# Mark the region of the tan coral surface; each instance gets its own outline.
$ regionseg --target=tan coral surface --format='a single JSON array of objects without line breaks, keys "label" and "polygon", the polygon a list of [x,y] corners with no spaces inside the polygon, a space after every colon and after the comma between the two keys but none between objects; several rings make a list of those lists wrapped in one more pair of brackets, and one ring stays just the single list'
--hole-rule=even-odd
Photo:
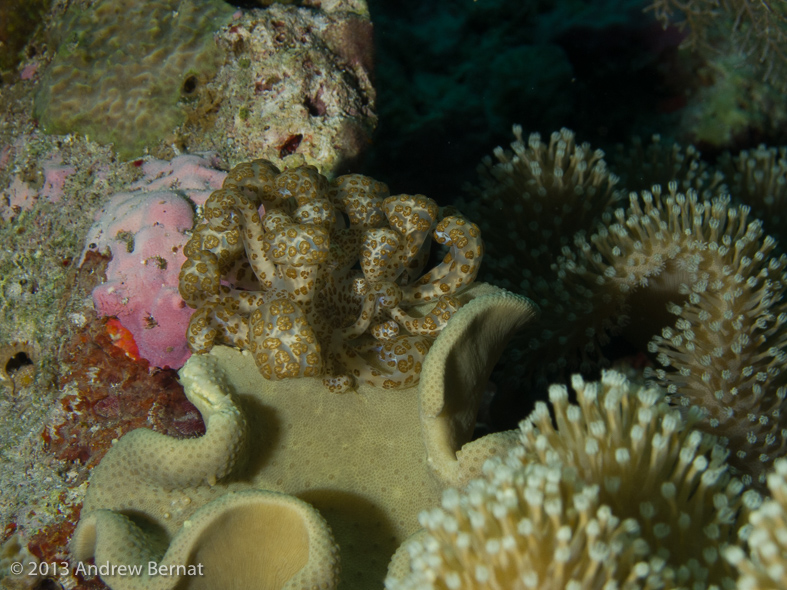
[{"label": "tan coral surface", "polygon": [[[480,283],[463,295],[470,301],[458,311],[428,357],[420,387],[392,391],[360,385],[355,393],[333,394],[316,377],[269,382],[258,371],[251,354],[218,345],[208,354],[194,355],[180,372],[187,395],[205,417],[207,432],[201,439],[176,440],[142,429],[121,438],[93,473],[80,524],[71,547],[77,562],[95,556],[97,561],[121,564],[156,562],[162,565],[195,565],[197,556],[206,560],[220,550],[221,538],[204,520],[215,517],[215,503],[241,493],[285,492],[316,508],[330,526],[340,549],[342,588],[368,589],[381,586],[389,559],[398,545],[418,528],[418,512],[437,503],[446,484],[460,485],[478,474],[485,459],[503,451],[509,439],[495,435],[466,444],[472,432],[467,419],[477,408],[482,388],[509,335],[532,317],[535,308],[525,299]],[[119,577],[108,581],[113,588],[172,588],[178,579]],[[330,579],[334,564],[327,558],[321,580]],[[328,537],[324,534],[315,536],[325,548]],[[188,578],[187,587],[194,588],[199,578]],[[261,542],[251,535],[248,544]]]}]

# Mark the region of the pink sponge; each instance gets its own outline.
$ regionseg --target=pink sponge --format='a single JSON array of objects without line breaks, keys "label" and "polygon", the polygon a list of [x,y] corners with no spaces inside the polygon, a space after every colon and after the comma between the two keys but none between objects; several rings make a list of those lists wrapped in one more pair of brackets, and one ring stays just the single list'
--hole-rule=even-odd
[{"label": "pink sponge", "polygon": [[93,301],[100,316],[116,316],[133,336],[141,356],[155,366],[180,368],[191,355],[186,344],[185,333],[193,310],[185,304],[178,292],[178,275],[185,258],[182,251],[188,239],[184,232],[192,228],[194,220],[193,205],[186,196],[201,201],[204,193],[220,186],[226,174],[209,166],[206,160],[198,161],[196,156],[181,156],[170,163],[154,160],[145,164],[146,177],[131,186],[136,191],[116,194],[96,216],[96,222],[88,233],[85,252],[93,250],[112,257],[107,268],[107,281],[93,290]]},{"label": "pink sponge", "polygon": [[[63,165],[61,157],[57,156],[46,161],[41,165],[43,177],[43,187],[39,190],[22,180],[21,176],[17,174],[12,177],[10,185],[2,192],[0,200],[0,218],[8,221],[12,219],[22,211],[31,209],[37,200],[43,197],[57,203],[64,196],[66,180],[77,171],[73,166]],[[4,168],[10,159],[11,148],[7,147],[0,151],[0,171]]]},{"label": "pink sponge", "polygon": [[179,270],[185,259],[182,251],[187,239],[183,232],[193,226],[193,212],[189,203],[177,194],[168,192],[149,193],[121,193],[113,197],[88,235],[88,248],[113,256],[107,268],[107,281],[93,290],[93,299],[100,316],[116,316],[133,335],[142,357],[155,366],[178,368],[187,360],[190,354],[186,345],[185,333],[192,311],[184,303],[177,289]]},{"label": "pink sponge", "polygon": [[131,185],[131,191],[140,188],[148,191],[157,190],[176,189],[198,205],[203,205],[213,190],[220,188],[227,173],[216,168],[219,163],[217,157],[211,154],[200,155],[188,154],[179,156],[171,161],[152,159],[145,161],[142,165],[144,176],[141,180]]}]

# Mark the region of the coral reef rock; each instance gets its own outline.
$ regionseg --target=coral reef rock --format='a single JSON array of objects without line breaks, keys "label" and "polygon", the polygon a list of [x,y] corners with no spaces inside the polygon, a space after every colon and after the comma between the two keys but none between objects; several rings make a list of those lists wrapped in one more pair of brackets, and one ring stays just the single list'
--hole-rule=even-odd
[{"label": "coral reef rock", "polygon": [[217,37],[219,45],[230,57],[208,89],[220,96],[214,111],[204,117],[214,119],[215,131],[205,138],[196,138],[202,149],[218,150],[232,165],[257,158],[265,158],[279,165],[286,156],[296,153],[327,176],[342,171],[368,148],[377,122],[375,111],[376,92],[372,84],[372,27],[364,2],[322,2],[320,11],[276,4],[266,8],[246,11]]},{"label": "coral reef rock", "polygon": [[59,49],[43,78],[36,102],[36,112],[44,129],[53,134],[77,133],[89,136],[101,143],[112,143],[121,157],[131,157],[170,134],[173,128],[185,121],[185,113],[179,102],[195,94],[200,86],[215,74],[221,62],[221,55],[213,38],[213,32],[230,19],[232,7],[220,0],[197,2],[190,0],[159,0],[129,4],[118,0],[102,0],[88,9],[75,5],[69,9],[58,32]]}]

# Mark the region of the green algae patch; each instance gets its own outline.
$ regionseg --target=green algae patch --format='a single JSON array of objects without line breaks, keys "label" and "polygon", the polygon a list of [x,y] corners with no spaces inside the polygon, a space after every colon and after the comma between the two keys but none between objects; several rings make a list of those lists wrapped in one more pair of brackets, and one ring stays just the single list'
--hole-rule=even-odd
[{"label": "green algae patch", "polygon": [[213,40],[213,33],[230,20],[233,8],[221,0],[151,0],[130,3],[124,0],[102,0],[89,9],[70,8],[58,32],[58,49],[44,76],[35,104],[35,114],[46,133],[56,134],[77,133],[104,144],[112,144],[121,158],[131,158],[171,135],[173,130],[187,119],[183,104],[196,100],[203,85],[213,77],[221,62],[221,53]]}]

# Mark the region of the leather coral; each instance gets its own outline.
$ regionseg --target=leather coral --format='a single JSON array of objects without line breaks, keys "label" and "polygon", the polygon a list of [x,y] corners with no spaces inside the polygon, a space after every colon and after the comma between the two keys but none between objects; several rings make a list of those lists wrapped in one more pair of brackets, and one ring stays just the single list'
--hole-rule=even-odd
[{"label": "leather coral", "polygon": [[527,588],[584,590],[594,588],[733,588],[736,572],[720,555],[728,545],[735,544],[746,512],[759,506],[760,496],[729,476],[726,450],[719,439],[693,430],[699,413],[692,412],[685,416],[667,404],[663,390],[634,386],[619,373],[609,371],[597,382],[586,382],[577,375],[571,380],[577,404],[569,403],[569,390],[560,384],[550,387],[551,411],[543,401],[520,426],[519,443],[505,456],[491,459],[484,465],[482,477],[473,480],[462,490],[445,490],[441,507],[420,514],[423,530],[402,546],[393,559],[386,584],[388,590],[440,588]]},{"label": "leather coral", "polygon": [[[767,186],[780,187],[778,178],[758,184],[733,173],[733,168],[760,167],[769,173],[750,171],[751,179],[784,176],[768,157],[755,160],[743,154],[715,173],[702,163],[696,150],[648,148],[641,158],[632,158],[622,176],[629,184],[653,188],[629,194],[627,207],[610,185],[614,179],[598,155],[592,165],[599,179],[590,191],[579,167],[570,168],[553,157],[546,162],[568,187],[556,192],[553,181],[528,160],[562,152],[586,159],[590,148],[576,145],[570,132],[553,133],[549,148],[534,134],[525,145],[517,127],[511,152],[496,150],[497,163],[485,162],[479,196],[490,208],[481,230],[498,222],[527,229],[523,238],[508,232],[487,232],[489,252],[509,251],[509,257],[492,269],[492,274],[507,275],[502,283],[535,300],[543,310],[540,319],[527,327],[520,340],[520,381],[550,382],[574,367],[588,373],[604,363],[602,347],[616,334],[650,354],[655,367],[646,372],[681,404],[702,406],[706,412],[703,429],[731,440],[731,462],[749,478],[763,483],[766,466],[787,451],[787,415],[782,409],[787,390],[785,370],[787,257],[778,253],[776,241],[764,233],[762,221],[752,218],[749,207],[735,201],[750,201]],[[564,226],[557,223],[554,212],[566,210]],[[766,203],[779,198],[780,190],[759,199]],[[507,221],[498,221],[503,211],[509,212]]]}]

